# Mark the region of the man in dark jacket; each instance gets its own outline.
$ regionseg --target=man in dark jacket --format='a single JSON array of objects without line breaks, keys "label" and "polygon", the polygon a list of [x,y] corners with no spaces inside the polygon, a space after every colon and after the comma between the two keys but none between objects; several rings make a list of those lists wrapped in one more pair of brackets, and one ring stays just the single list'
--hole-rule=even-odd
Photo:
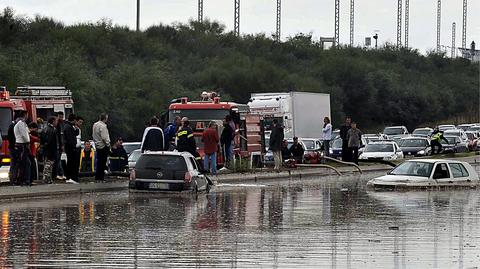
[{"label": "man in dark jacket", "polygon": [[178,130],[181,126],[181,118],[178,116],[176,116],[173,122],[168,125],[164,130],[164,142],[165,150],[170,150],[170,148],[172,144],[172,142],[176,136]]},{"label": "man in dark jacket", "polygon": [[271,135],[270,134],[269,148],[273,153],[275,165],[274,169],[277,171],[281,170],[282,164],[282,155],[281,153],[282,143],[284,139],[284,131],[283,127],[279,125],[277,120],[275,118],[273,121]]},{"label": "man in dark jacket", "polygon": [[352,118],[348,117],[346,119],[345,125],[341,126],[340,131],[340,136],[342,140],[342,160],[346,162],[350,162],[352,161],[352,157],[348,146],[349,139],[348,138],[348,132],[351,128],[351,119]]},{"label": "man in dark jacket", "polygon": [[290,148],[290,152],[293,157],[296,161],[296,162],[300,164],[303,162],[304,150],[304,149],[301,143],[299,143],[298,138],[299,137],[294,137],[293,141],[293,145]]},{"label": "man in dark jacket", "polygon": [[177,150],[180,152],[188,152],[192,154],[194,157],[196,154],[196,142],[194,138],[193,131],[190,127],[189,125],[189,121],[187,117],[183,117],[181,121],[182,121],[182,126],[180,130],[178,131],[177,136]]},{"label": "man in dark jacket", "polygon": [[234,137],[234,132],[233,130],[227,121],[224,121],[223,128],[224,126],[224,128],[221,134],[220,140],[221,146],[222,146],[225,160],[225,165],[229,164],[231,162],[232,158],[231,152],[232,140],[233,135]]},{"label": "man in dark jacket", "polygon": [[76,144],[77,146],[77,137],[79,134],[79,130],[76,126],[76,121],[77,117],[73,114],[70,114],[67,121],[64,126],[64,149],[67,156],[67,167],[65,173],[68,179],[66,183],[71,183],[75,184],[78,183],[78,173],[79,169],[80,153],[77,149]]},{"label": "man in dark jacket", "polygon": [[18,157],[18,153],[15,148],[15,139],[14,128],[19,119],[18,120],[18,116],[10,125],[8,129],[8,132],[7,136],[9,144],[8,147],[10,154],[11,159],[9,171],[9,176],[10,182],[14,185],[18,184],[17,183],[17,179],[18,165],[17,161]]},{"label": "man in dark jacket", "polygon": [[[124,171],[126,166],[128,163],[128,155],[125,150],[123,146],[123,140],[122,138],[118,138],[114,145],[113,144],[110,156],[110,170],[113,171]],[[163,141],[163,137],[162,136],[161,141]]]},{"label": "man in dark jacket", "polygon": [[56,127],[57,131],[57,137],[58,149],[59,151],[57,155],[57,159],[55,162],[53,172],[53,177],[61,180],[65,180],[66,178],[64,175],[64,170],[62,164],[61,158],[62,154],[64,151],[64,126],[65,128],[64,113],[61,111],[53,113],[57,118],[57,123]]},{"label": "man in dark jacket", "polygon": [[159,126],[158,125],[159,121],[158,118],[155,117],[150,120],[150,126],[145,129],[144,134],[142,140],[141,149],[142,153],[146,151],[160,151],[164,150],[164,136],[163,132]]},{"label": "man in dark jacket", "polygon": [[49,117],[47,127],[43,131],[41,137],[41,152],[44,157],[44,163],[43,178],[44,182],[49,184],[53,183],[53,173],[54,165],[58,157],[59,149],[57,130],[56,128],[57,124],[57,117]]}]

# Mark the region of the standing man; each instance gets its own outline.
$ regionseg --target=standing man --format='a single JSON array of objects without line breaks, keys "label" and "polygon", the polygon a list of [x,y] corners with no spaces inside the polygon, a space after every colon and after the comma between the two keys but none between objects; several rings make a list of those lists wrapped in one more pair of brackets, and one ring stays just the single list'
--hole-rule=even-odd
[{"label": "standing man", "polygon": [[40,140],[38,136],[38,127],[37,123],[33,122],[32,121],[29,125],[30,146],[30,152],[29,157],[31,165],[31,171],[30,175],[31,177],[30,182],[32,182],[38,178],[37,167],[38,169],[37,158],[37,147]]},{"label": "standing man", "polygon": [[340,136],[342,140],[342,160],[346,162],[351,162],[352,160],[348,145],[349,143],[348,136],[348,132],[351,128],[351,118],[349,117],[347,117],[345,121],[345,125],[341,126],[340,131]]},{"label": "standing man", "polygon": [[[203,132],[202,137],[202,142],[204,142],[204,149],[205,153],[204,160],[204,166],[205,171],[210,171],[213,176],[217,174],[216,166],[217,160],[217,154],[218,144],[220,140],[218,135],[217,124],[213,121],[209,123],[209,127]],[[209,165],[210,162],[210,167]]]},{"label": "standing man", "polygon": [[224,128],[221,134],[220,141],[223,149],[225,161],[225,166],[231,162],[233,156],[232,155],[231,146],[232,148],[232,138],[234,135],[234,131],[230,126],[226,119],[225,119],[223,124]]},{"label": "standing man", "polygon": [[350,155],[351,157],[352,155],[352,161],[356,164],[358,164],[358,151],[361,145],[361,139],[362,133],[357,127],[356,123],[352,121],[351,126],[351,128],[348,132],[347,136],[348,138],[348,144]]},{"label": "standing man", "polygon": [[158,118],[154,117],[153,117],[150,122],[150,126],[145,129],[144,132],[141,145],[141,151],[142,153],[146,151],[160,151],[164,150],[165,146],[164,143],[165,143],[164,136],[162,129],[158,126],[159,122]]},{"label": "standing man", "polygon": [[65,180],[66,178],[64,175],[64,170],[62,164],[61,158],[62,154],[64,151],[64,129],[65,125],[64,118],[64,112],[60,111],[54,114],[57,118],[57,136],[58,136],[57,140],[59,153],[57,155],[57,159],[54,166],[54,179],[55,177],[60,180]]},{"label": "standing man", "polygon": [[272,130],[271,132],[269,144],[269,148],[273,153],[275,165],[274,170],[279,171],[281,171],[280,170],[282,166],[282,145],[284,138],[284,131],[282,127],[278,124],[278,120],[274,118],[272,125]]},{"label": "standing man", "polygon": [[331,136],[332,138],[332,125],[328,116],[324,118],[324,123],[322,131],[323,133],[323,140],[324,156],[328,156],[329,155]]},{"label": "standing man", "polygon": [[182,125],[181,129],[178,131],[177,138],[177,150],[180,152],[188,152],[192,154],[194,157],[196,154],[196,143],[194,138],[193,131],[190,127],[189,125],[189,121],[187,117],[185,117],[181,119]]},{"label": "standing man", "polygon": [[9,143],[8,148],[10,153],[11,159],[10,167],[9,172],[9,178],[12,185],[16,185],[17,183],[18,169],[18,164],[17,162],[18,158],[18,154],[16,150],[15,143],[16,139],[15,138],[14,128],[17,123],[18,123],[19,119],[18,114],[14,121],[10,124],[8,131],[8,136],[7,136]]},{"label": "standing man", "polygon": [[168,125],[164,130],[164,145],[166,150],[170,150],[170,149],[175,138],[179,127],[181,127],[181,118],[180,116],[176,116],[173,122]]},{"label": "standing man", "polygon": [[57,156],[59,152],[58,147],[59,147],[58,143],[57,126],[58,119],[54,116],[53,116],[48,119],[47,125],[42,132],[41,139],[40,141],[42,150],[44,157],[44,162],[43,179],[45,183],[49,184],[53,183],[53,169],[55,169],[55,163],[57,160]]},{"label": "standing man", "polygon": [[16,182],[22,184],[31,185],[31,179],[30,175],[31,173],[30,150],[30,140],[29,129],[26,121],[28,117],[28,111],[21,111],[19,114],[19,120],[14,128],[15,142],[15,149],[17,153],[17,159],[18,169],[17,173],[18,175]]},{"label": "standing man", "polygon": [[79,130],[77,127],[77,122],[76,115],[70,114],[64,128],[64,146],[65,152],[67,156],[67,164],[66,175],[68,179],[66,183],[78,184],[79,155],[79,152],[77,152],[77,137],[79,134]]},{"label": "standing man", "polygon": [[108,115],[102,112],[99,119],[93,126],[92,134],[94,142],[96,147],[97,153],[97,166],[95,178],[96,182],[102,182],[104,181],[106,165],[109,153],[110,153],[110,139],[109,132],[107,127]]}]

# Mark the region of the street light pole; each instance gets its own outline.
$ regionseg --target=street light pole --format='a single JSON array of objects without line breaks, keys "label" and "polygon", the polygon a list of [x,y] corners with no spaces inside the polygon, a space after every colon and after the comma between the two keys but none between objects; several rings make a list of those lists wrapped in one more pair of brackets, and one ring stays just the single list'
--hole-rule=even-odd
[{"label": "street light pole", "polygon": [[136,30],[137,32],[140,31],[140,0],[137,0],[137,9],[136,24]]}]

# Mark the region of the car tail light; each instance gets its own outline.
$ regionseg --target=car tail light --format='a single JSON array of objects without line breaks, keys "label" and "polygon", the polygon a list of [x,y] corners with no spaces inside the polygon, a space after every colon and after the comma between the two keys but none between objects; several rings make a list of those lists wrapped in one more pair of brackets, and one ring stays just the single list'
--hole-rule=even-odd
[{"label": "car tail light", "polygon": [[136,173],[135,169],[132,169],[130,173],[130,180],[132,181],[136,179]]},{"label": "car tail light", "polygon": [[184,182],[187,183],[191,182],[192,178],[191,172],[187,172],[185,173]]}]

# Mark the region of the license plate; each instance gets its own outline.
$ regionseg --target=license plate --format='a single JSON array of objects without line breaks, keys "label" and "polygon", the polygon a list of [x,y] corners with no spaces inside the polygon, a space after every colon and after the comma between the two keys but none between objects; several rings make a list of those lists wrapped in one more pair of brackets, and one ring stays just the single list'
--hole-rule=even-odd
[{"label": "license plate", "polygon": [[168,189],[168,184],[166,183],[149,183],[149,188],[152,189]]}]

